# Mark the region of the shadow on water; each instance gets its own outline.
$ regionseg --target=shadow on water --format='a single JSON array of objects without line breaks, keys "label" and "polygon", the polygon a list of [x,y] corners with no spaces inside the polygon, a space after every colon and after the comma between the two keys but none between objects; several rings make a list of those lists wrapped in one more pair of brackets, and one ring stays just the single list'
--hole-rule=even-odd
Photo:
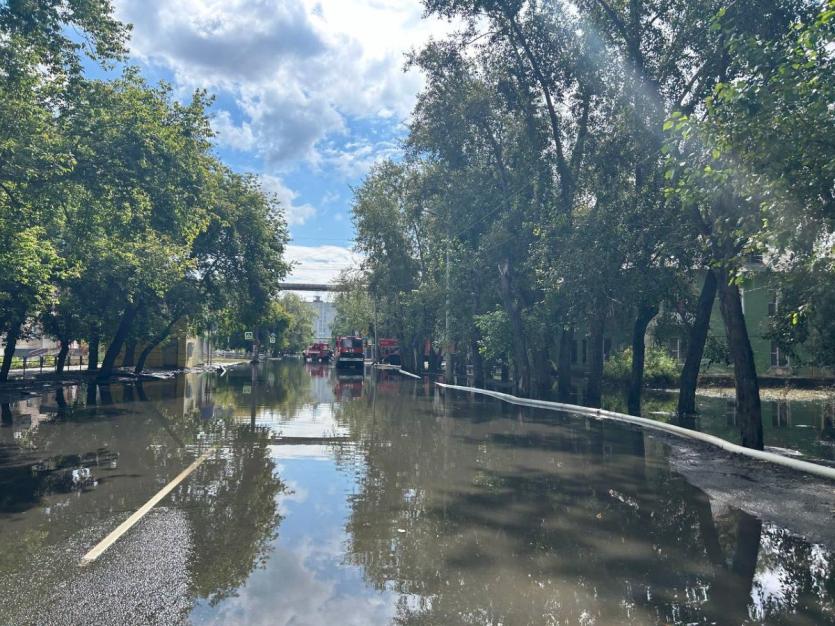
[{"label": "shadow on water", "polygon": [[[730,506],[713,509],[707,495],[670,469],[665,446],[642,432],[616,424],[504,406],[459,394],[436,403],[435,414],[426,421],[403,415],[401,398],[377,399],[374,433],[361,439],[368,470],[352,500],[349,530],[351,563],[362,567],[369,583],[381,590],[395,588],[401,596],[395,621],[404,624],[459,623],[462,615],[477,616],[476,623],[738,623],[749,622],[816,624],[832,622],[835,579],[832,557],[826,550]],[[357,410],[355,432],[367,426],[368,417]]]}]

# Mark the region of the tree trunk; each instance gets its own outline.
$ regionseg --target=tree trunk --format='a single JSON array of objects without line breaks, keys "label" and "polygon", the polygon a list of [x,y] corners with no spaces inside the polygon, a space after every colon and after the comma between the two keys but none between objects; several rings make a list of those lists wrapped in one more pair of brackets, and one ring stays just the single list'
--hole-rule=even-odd
[{"label": "tree trunk", "polygon": [[105,379],[111,376],[116,360],[129,333],[133,321],[138,311],[138,307],[130,304],[126,306],[122,315],[114,337],[107,349],[98,376],[99,379]]},{"label": "tree trunk", "polygon": [[698,301],[694,323],[689,333],[686,357],[681,376],[677,411],[679,416],[693,415],[696,411],[695,398],[701,363],[708,334],[713,305],[716,295],[717,286],[716,276],[713,270],[708,270]]},{"label": "tree trunk", "polygon": [[717,271],[717,277],[720,307],[726,331],[728,346],[734,368],[736,399],[736,406],[743,446],[761,450],[764,446],[759,388],[755,363],[743,312],[739,288],[734,284],[730,284],[730,278],[727,270]]},{"label": "tree trunk", "polygon": [[514,383],[517,394],[526,395],[530,392],[530,371],[523,323],[517,302],[514,296],[511,281],[509,260],[505,259],[498,267],[500,279],[501,294],[505,309],[511,323],[512,343],[512,353],[515,377]]},{"label": "tree trunk", "polygon": [[565,403],[570,402],[571,396],[572,352],[575,333],[573,327],[567,327],[562,330],[560,341],[560,350],[558,359],[558,401]]},{"label": "tree trunk", "polygon": [[56,360],[56,373],[60,374],[65,370],[66,361],[69,351],[69,341],[62,339],[60,348]]},{"label": "tree trunk", "polygon": [[585,402],[586,406],[597,408],[601,408],[602,402],[603,354],[604,344],[605,320],[604,314],[598,313],[592,318],[590,326],[589,357],[589,371]]},{"label": "tree trunk", "polygon": [[704,608],[707,616],[719,623],[743,623],[749,620],[748,605],[751,595],[758,557],[762,531],[762,521],[742,511],[738,511],[735,547],[730,567],[723,561],[714,567],[715,577],[710,587],[711,593]]},{"label": "tree trunk", "polygon": [[100,341],[99,329],[95,328],[88,339],[88,365],[87,369],[92,372],[98,370],[98,360]]},{"label": "tree trunk", "polygon": [[59,416],[63,416],[67,409],[67,405],[63,386],[59,386],[55,393],[56,404],[59,410]]},{"label": "tree trunk", "polygon": [[6,382],[8,379],[8,375],[11,368],[12,361],[22,326],[22,320],[10,324],[9,329],[6,335],[6,343],[4,348],[3,361],[0,367],[0,382]]},{"label": "tree trunk", "polygon": [[87,383],[86,390],[86,400],[85,407],[91,407],[97,405],[97,396],[98,386],[93,382],[91,381]]},{"label": "tree trunk", "polygon": [[172,329],[181,318],[182,317],[176,317],[166,325],[164,329],[152,339],[152,341],[146,345],[140,353],[134,369],[134,373],[139,374],[144,370],[146,360],[155,347],[157,346],[169,336]]},{"label": "tree trunk", "polygon": [[99,388],[99,399],[101,405],[113,405],[114,403],[112,396],[110,384],[103,384],[98,386]]},{"label": "tree trunk", "polygon": [[133,367],[135,364],[135,354],[137,342],[134,338],[133,340],[127,341],[125,345],[125,352],[122,363],[122,367]]},{"label": "tree trunk", "polygon": [[641,412],[642,393],[644,380],[645,352],[645,337],[648,325],[658,313],[658,305],[642,305],[635,320],[632,337],[632,354],[630,380],[627,399],[628,411],[630,415],[640,416]]}]

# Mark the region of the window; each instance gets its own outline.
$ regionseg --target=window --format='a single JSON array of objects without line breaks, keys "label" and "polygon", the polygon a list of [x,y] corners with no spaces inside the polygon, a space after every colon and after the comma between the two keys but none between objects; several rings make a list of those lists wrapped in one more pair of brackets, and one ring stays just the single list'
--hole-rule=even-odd
[{"label": "window", "polygon": [[611,354],[612,342],[611,338],[605,338],[604,343],[603,356],[604,360],[608,360]]},{"label": "window", "polygon": [[668,353],[676,362],[680,361],[681,357],[681,338],[675,338],[668,341]]},{"label": "window", "polygon": [[771,341],[771,367],[789,367],[789,361],[788,357],[785,353],[775,341]]},{"label": "window", "polygon": [[571,344],[571,360],[572,364],[576,364],[578,361],[578,344],[577,340],[573,340]]},{"label": "window", "polygon": [[582,363],[585,364],[587,363],[588,345],[588,340],[584,338],[582,341],[582,349],[581,351]]}]

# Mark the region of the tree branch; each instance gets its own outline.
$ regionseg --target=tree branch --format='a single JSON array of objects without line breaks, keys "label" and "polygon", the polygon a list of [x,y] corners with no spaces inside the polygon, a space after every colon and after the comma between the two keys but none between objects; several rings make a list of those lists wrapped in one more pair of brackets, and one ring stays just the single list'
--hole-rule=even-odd
[{"label": "tree branch", "polygon": [[585,144],[588,134],[588,122],[591,103],[591,97],[588,93],[584,93],[582,97],[582,104],[581,115],[575,144],[572,153],[570,166],[574,180],[578,177],[580,165],[584,156]]},{"label": "tree branch", "polygon": [[604,0],[596,0],[597,4],[603,8],[603,9],[609,16],[617,30],[627,43],[630,39],[628,30],[624,21],[610,5]]},{"label": "tree branch", "polygon": [[510,25],[513,34],[518,40],[532,68],[534,75],[542,90],[549,116],[555,147],[557,159],[557,168],[560,176],[561,192],[565,205],[565,211],[570,211],[573,197],[573,189],[574,183],[570,169],[565,157],[562,141],[560,121],[555,109],[547,83],[538,62],[513,15],[506,13],[506,17]]}]

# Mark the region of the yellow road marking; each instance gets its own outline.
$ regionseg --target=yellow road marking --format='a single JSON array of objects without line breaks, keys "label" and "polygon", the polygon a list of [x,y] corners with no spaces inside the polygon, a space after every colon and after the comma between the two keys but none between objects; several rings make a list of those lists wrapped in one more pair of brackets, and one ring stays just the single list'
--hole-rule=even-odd
[{"label": "yellow road marking", "polygon": [[216,448],[212,448],[199,457],[128,518],[81,558],[80,566],[88,565],[93,562],[100,556],[123,535],[174,489],[179,484],[184,480],[212,454]]}]

